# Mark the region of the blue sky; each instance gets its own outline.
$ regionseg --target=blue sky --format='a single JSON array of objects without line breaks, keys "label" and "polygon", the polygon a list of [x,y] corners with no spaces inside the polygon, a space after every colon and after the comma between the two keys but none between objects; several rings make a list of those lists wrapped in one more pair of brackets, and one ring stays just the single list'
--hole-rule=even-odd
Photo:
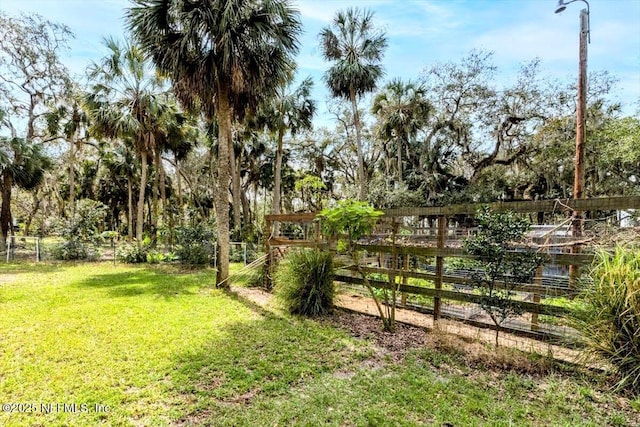
[{"label": "blue sky", "polygon": [[[293,1],[300,11],[304,28],[298,60],[300,80],[310,74],[315,82],[314,96],[320,109],[316,124],[331,125],[331,117],[326,108],[328,94],[321,77],[329,65],[323,61],[317,35],[323,27],[329,25],[336,11],[353,5],[375,11],[376,23],[386,30],[389,46],[384,59],[385,81],[395,77],[416,79],[428,65],[459,60],[473,48],[494,51],[494,63],[499,67],[499,82],[507,82],[514,77],[521,64],[538,57],[542,60],[542,70],[544,74],[570,81],[576,80],[578,65],[578,46],[579,12],[586,5],[581,1],[570,4],[562,14],[554,14],[557,0],[356,0],[348,1],[326,0]],[[607,70],[621,80],[613,97],[625,104],[625,112],[630,115],[637,110],[640,97],[640,0],[591,0],[591,43],[589,47],[589,70]],[[67,24],[76,35],[64,60],[73,73],[80,75],[91,60],[98,60],[106,52],[101,42],[104,36],[125,37],[123,15],[129,0],[0,0],[0,10],[13,16],[21,12],[36,12],[51,20]]]}]

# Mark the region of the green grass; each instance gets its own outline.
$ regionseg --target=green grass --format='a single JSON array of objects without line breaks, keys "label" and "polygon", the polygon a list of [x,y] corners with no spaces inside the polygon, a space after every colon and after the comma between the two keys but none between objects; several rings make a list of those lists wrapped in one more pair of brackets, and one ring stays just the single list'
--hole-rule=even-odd
[{"label": "green grass", "polygon": [[[164,266],[115,266],[105,264],[0,264],[0,403],[33,404],[37,413],[0,413],[0,425],[4,426],[185,425],[239,426],[304,425],[440,425],[447,422],[457,425],[637,425],[640,402],[606,391],[605,386],[587,377],[559,374],[531,376],[470,366],[459,356],[430,349],[415,350],[402,362],[391,362],[374,344],[354,338],[323,323],[264,312],[230,294],[212,288],[213,270],[186,271]],[[86,404],[87,412],[64,411],[64,404]],[[54,404],[52,413],[44,414],[39,404]],[[95,412],[95,404],[109,406],[109,412]]]}]

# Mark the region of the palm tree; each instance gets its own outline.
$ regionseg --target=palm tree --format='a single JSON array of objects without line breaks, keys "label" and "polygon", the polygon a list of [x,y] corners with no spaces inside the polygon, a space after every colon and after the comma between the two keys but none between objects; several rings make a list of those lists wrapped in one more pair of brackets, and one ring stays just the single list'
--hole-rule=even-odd
[{"label": "palm tree", "polygon": [[301,30],[299,15],[286,0],[249,1],[245,0],[204,0],[197,2],[185,0],[135,0],[136,5],[127,12],[129,27],[143,50],[152,57],[157,67],[172,78],[174,91],[185,107],[202,111],[208,123],[217,120],[218,130],[216,217],[219,256],[217,283],[227,287],[229,263],[229,213],[230,149],[232,142],[232,121],[256,106],[262,99],[270,97],[281,84],[286,81],[293,68],[291,57],[297,50],[297,38]]},{"label": "palm tree", "polygon": [[70,218],[75,218],[75,197],[76,193],[75,178],[75,164],[76,157],[86,140],[86,131],[88,127],[88,117],[82,107],[82,97],[79,90],[75,86],[71,92],[65,97],[64,102],[48,112],[46,116],[48,132],[52,136],[62,136],[69,144],[68,166],[69,170],[69,212]]},{"label": "palm tree", "polygon": [[386,85],[382,92],[378,93],[374,99],[372,111],[380,120],[379,133],[382,140],[386,142],[395,141],[397,158],[397,174],[399,183],[403,183],[402,152],[404,148],[408,149],[409,143],[426,124],[433,107],[426,97],[426,90],[422,85],[418,85],[410,81],[405,83],[399,79],[395,79]]},{"label": "palm tree", "polygon": [[[308,76],[296,89],[287,91],[287,87],[283,86],[279,88],[277,93],[261,111],[261,115],[268,129],[276,135],[277,145],[274,169],[274,181],[272,213],[278,215],[281,211],[281,186],[283,151],[283,141],[287,130],[294,136],[298,131],[311,129],[313,116],[315,112],[315,103],[310,97],[313,81]],[[276,229],[273,234],[278,235],[280,230]]]},{"label": "palm tree", "polygon": [[89,75],[94,84],[86,98],[88,108],[91,119],[91,131],[94,136],[120,140],[132,144],[140,160],[141,167],[136,220],[136,239],[140,245],[143,239],[145,192],[147,186],[149,158],[154,159],[154,151],[160,148],[167,137],[172,117],[177,113],[160,81],[143,54],[137,46],[127,43],[121,44],[113,39],[106,39],[105,43],[109,50],[109,54],[103,58],[100,64],[93,63],[89,69]]},{"label": "palm tree", "polygon": [[134,209],[133,196],[133,182],[137,169],[134,154],[128,146],[119,143],[115,143],[106,150],[100,154],[105,167],[116,176],[125,177],[127,185],[127,238],[129,243],[133,242],[134,233],[133,235],[134,226],[133,213]]},{"label": "palm tree", "polygon": [[352,106],[354,125],[356,133],[356,148],[358,160],[358,171],[360,183],[359,196],[362,201],[366,198],[367,188],[367,181],[361,137],[361,124],[357,104],[358,98],[367,93],[375,90],[377,82],[383,74],[381,63],[384,50],[388,46],[385,34],[377,30],[373,25],[373,12],[356,8],[350,8],[345,11],[339,11],[335,17],[331,27],[325,27],[320,34],[322,51],[325,59],[333,63],[324,76],[329,89],[334,97],[349,100]]},{"label": "palm tree", "polygon": [[0,245],[0,251],[5,251],[7,238],[11,227],[11,206],[12,190],[14,186],[27,190],[31,190],[37,187],[42,181],[46,170],[51,167],[51,161],[46,155],[42,144],[29,143],[24,139],[16,137],[12,138],[0,137],[0,194],[1,198],[0,211],[0,228],[1,232]]}]

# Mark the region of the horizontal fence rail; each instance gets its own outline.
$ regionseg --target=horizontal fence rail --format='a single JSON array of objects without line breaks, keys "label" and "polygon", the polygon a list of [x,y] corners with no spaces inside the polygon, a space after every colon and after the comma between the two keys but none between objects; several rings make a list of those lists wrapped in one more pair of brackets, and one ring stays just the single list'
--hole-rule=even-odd
[{"label": "horizontal fence rail", "polygon": [[640,196],[618,196],[587,199],[564,199],[529,201],[498,202],[492,203],[479,203],[461,204],[438,207],[419,207],[384,209],[385,216],[440,216],[463,215],[474,215],[481,207],[486,206],[493,211],[503,212],[510,211],[521,213],[530,213],[543,212],[547,213],[577,210],[582,211],[640,209]]},{"label": "horizontal fence rail", "polygon": [[[439,275],[433,273],[419,272],[408,270],[379,268],[373,267],[359,267],[360,270],[366,273],[389,275],[404,278],[411,278],[425,280],[434,282]],[[534,293],[547,296],[558,296],[573,295],[574,292],[565,287],[558,287],[545,285],[529,284],[517,284],[514,290],[521,292]],[[469,286],[473,280],[468,277],[441,274],[442,284]],[[505,289],[503,282],[496,282],[495,289]],[[354,266],[349,266],[342,269],[353,272],[358,269]]]},{"label": "horizontal fence rail", "polygon": [[[371,252],[393,253],[403,255],[411,255],[431,257],[456,258],[478,258],[469,254],[463,248],[443,248],[431,247],[409,246],[400,246],[395,248],[391,245],[356,244],[357,248]],[[536,252],[536,254],[543,257],[547,263],[562,265],[584,265],[591,264],[593,260],[593,255],[587,254],[575,254],[563,253],[553,254]]]},{"label": "horizontal fence rail", "polygon": [[[476,294],[440,289],[429,288],[402,284],[396,284],[398,291],[404,293],[444,298],[445,299],[463,302],[469,302],[479,304],[482,297]],[[571,313],[571,310],[565,307],[516,300],[512,301],[513,305],[517,306],[526,312],[556,316],[563,316]],[[334,279],[339,282],[363,285],[365,281],[361,278],[345,275],[337,274]],[[369,279],[368,281],[372,287],[382,289],[391,289],[392,285],[384,281]]]}]

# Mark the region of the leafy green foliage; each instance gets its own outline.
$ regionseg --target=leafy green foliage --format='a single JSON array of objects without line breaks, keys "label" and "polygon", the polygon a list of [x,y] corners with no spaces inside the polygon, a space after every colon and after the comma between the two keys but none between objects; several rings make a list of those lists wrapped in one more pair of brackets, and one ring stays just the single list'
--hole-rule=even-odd
[{"label": "leafy green foliage", "polygon": [[295,184],[295,191],[297,192],[310,211],[315,211],[321,208],[323,204],[323,194],[326,193],[327,187],[319,176],[307,174],[303,178],[296,181]]},{"label": "leafy green foliage", "polygon": [[76,211],[73,218],[64,221],[59,224],[59,234],[64,238],[64,242],[55,247],[52,254],[55,259],[62,260],[70,260],[93,259],[97,258],[97,244],[103,241],[103,234],[101,233],[107,213],[107,207],[100,202],[89,199],[81,199],[76,206]]},{"label": "leafy green foliage", "polygon": [[147,261],[147,256],[149,253],[149,245],[143,243],[142,245],[126,243],[118,247],[117,252],[117,259],[122,262],[130,264],[134,264],[143,263]]},{"label": "leafy green foliage", "polygon": [[52,257],[57,260],[84,260],[95,259],[96,257],[94,252],[90,251],[88,245],[77,239],[69,239],[55,246],[52,250]]},{"label": "leafy green foliage", "polygon": [[310,316],[315,316],[327,314],[333,309],[335,292],[333,281],[333,253],[314,249],[303,249],[288,253],[278,266],[275,276],[275,294],[289,313]]},{"label": "leafy green foliage", "polygon": [[590,352],[604,357],[617,368],[619,376],[619,386],[629,388],[639,395],[640,391],[640,247],[617,247],[613,254],[603,251],[599,252],[590,273],[591,281],[586,284],[582,294],[585,303],[578,315],[578,327],[582,330],[584,339]]},{"label": "leafy green foliage", "polygon": [[496,213],[491,212],[488,207],[484,207],[477,214],[479,229],[478,233],[464,242],[464,247],[467,252],[478,257],[472,264],[475,270],[471,278],[471,284],[479,290],[481,298],[480,303],[483,310],[490,316],[496,327],[496,346],[498,342],[498,337],[501,324],[508,318],[522,314],[522,309],[514,303],[515,290],[518,284],[530,282],[542,260],[538,255],[527,252],[514,252],[515,244],[522,239],[529,228],[529,222],[524,218],[519,218],[514,212]]},{"label": "leafy green foliage", "polygon": [[333,237],[346,236],[346,252],[351,255],[353,264],[363,280],[364,285],[372,297],[383,324],[383,330],[393,332],[395,328],[395,306],[396,302],[395,295],[397,287],[389,275],[389,288],[391,292],[390,298],[385,288],[382,292],[386,306],[386,314],[380,303],[379,293],[370,283],[367,275],[360,266],[360,253],[353,244],[359,239],[371,232],[377,220],[383,213],[364,202],[348,200],[338,202],[337,206],[323,210],[319,215],[325,234]]},{"label": "leafy green foliage", "polygon": [[146,262],[150,264],[158,264],[165,261],[165,255],[160,252],[153,250],[151,250],[147,253],[146,258]]},{"label": "leafy green foliage", "polygon": [[377,210],[367,203],[353,200],[339,201],[335,207],[323,209],[319,215],[324,233],[332,236],[345,235],[350,245],[370,232],[373,228],[378,218],[383,215],[383,212]]},{"label": "leafy green foliage", "polygon": [[175,233],[178,246],[175,252],[180,259],[181,263],[193,266],[209,264],[213,258],[215,250],[215,241],[216,233],[205,223],[199,223],[192,227],[180,227],[176,229]]},{"label": "leafy green foliage", "polygon": [[351,100],[352,92],[358,97],[374,90],[378,81],[383,75],[381,60],[388,45],[386,35],[374,26],[372,11],[355,8],[349,8],[343,11],[339,11],[334,18],[330,27],[323,28],[320,33],[322,51],[324,58],[333,63],[325,75],[325,80],[332,96]]}]

